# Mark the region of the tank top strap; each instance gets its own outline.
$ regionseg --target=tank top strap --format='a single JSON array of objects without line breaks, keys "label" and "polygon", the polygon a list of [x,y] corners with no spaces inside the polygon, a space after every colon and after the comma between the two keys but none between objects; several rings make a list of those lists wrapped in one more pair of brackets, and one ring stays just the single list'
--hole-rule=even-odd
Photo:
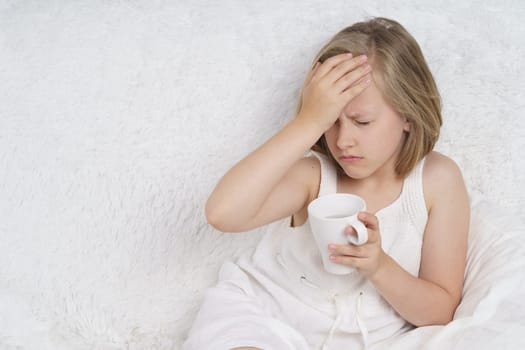
[{"label": "tank top strap", "polygon": [[311,151],[306,154],[306,156],[315,156],[320,162],[321,171],[320,182],[319,197],[337,192],[337,171],[335,167],[326,155],[315,151]]},{"label": "tank top strap", "polygon": [[404,211],[408,214],[410,219],[417,229],[418,232],[424,232],[428,216],[423,189],[423,168],[426,157],[419,161],[419,162],[409,175],[405,178],[403,188],[403,203]]}]

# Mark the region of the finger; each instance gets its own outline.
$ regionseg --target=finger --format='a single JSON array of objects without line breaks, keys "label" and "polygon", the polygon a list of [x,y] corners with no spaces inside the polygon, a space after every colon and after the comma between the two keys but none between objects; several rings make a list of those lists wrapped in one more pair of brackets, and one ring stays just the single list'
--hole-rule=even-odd
[{"label": "finger", "polygon": [[317,70],[320,65],[320,62],[316,62],[313,67],[309,72],[306,79],[306,83],[309,83],[315,74]]},{"label": "finger", "polygon": [[364,225],[370,230],[378,230],[379,226],[379,223],[377,218],[374,214],[367,212],[358,212],[358,219],[363,222]]},{"label": "finger", "polygon": [[352,59],[352,57],[353,57],[351,53],[344,53],[342,54],[336,55],[331,57],[326,60],[320,65],[319,70],[317,75],[320,77],[323,77],[342,62],[344,62]]},{"label": "finger", "polygon": [[[354,227],[350,226],[349,226],[345,229],[345,233],[347,237],[347,240],[351,246],[359,246],[365,244],[370,241],[371,241],[371,237],[368,237],[366,241],[363,242],[362,239],[359,239],[359,235],[357,231]],[[369,232],[368,228],[367,230],[367,236],[371,236]]]},{"label": "finger", "polygon": [[341,62],[329,72],[327,74],[327,79],[335,83],[344,76],[349,73],[357,69],[362,66],[366,63],[368,59],[366,55],[361,55],[352,59]]},{"label": "finger", "polygon": [[344,244],[342,245],[336,245],[330,248],[329,250],[332,255],[341,256],[345,256],[360,257],[362,258],[370,256],[368,247],[365,245],[357,246],[350,244]]},{"label": "finger", "polygon": [[354,86],[365,82],[366,79],[372,79],[372,75],[371,71],[367,74],[365,74],[351,85],[350,88]]},{"label": "finger", "polygon": [[337,91],[343,92],[350,88],[363,82],[364,79],[368,76],[372,69],[370,65],[366,63],[347,73],[336,81],[334,85]]},{"label": "finger", "polygon": [[357,233],[354,227],[349,225],[345,229],[345,234],[349,236],[352,236],[357,239],[358,238]]},{"label": "finger", "polygon": [[341,94],[345,99],[348,102],[359,95],[370,85],[372,80],[370,74],[368,74],[364,76],[364,77],[341,93]]},{"label": "finger", "polygon": [[330,260],[335,263],[354,267],[358,268],[363,265],[362,264],[365,259],[364,258],[349,256],[337,255],[339,256],[333,255],[331,257],[330,255]]}]

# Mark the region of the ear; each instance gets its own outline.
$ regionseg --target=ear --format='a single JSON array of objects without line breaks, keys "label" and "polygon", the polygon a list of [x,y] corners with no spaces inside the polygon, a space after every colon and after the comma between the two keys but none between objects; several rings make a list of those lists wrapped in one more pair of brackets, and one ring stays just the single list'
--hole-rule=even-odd
[{"label": "ear", "polygon": [[411,123],[407,117],[404,117],[404,125],[403,130],[406,132],[410,132],[411,130]]}]

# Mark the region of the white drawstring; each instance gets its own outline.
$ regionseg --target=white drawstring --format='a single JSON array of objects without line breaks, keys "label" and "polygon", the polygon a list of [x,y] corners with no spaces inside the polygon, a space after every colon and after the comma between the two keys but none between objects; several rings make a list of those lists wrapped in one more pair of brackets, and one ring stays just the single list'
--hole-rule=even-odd
[{"label": "white drawstring", "polygon": [[[337,315],[335,321],[334,321],[327,337],[323,343],[321,350],[329,350],[328,346],[332,339],[335,331],[339,326],[343,318],[345,309],[344,300],[342,296],[336,294],[334,297],[336,308]],[[368,330],[362,318],[362,298],[364,294],[361,290],[358,296],[356,303],[356,318],[358,326],[362,336],[364,348],[365,350],[368,346]]]},{"label": "white drawstring", "polygon": [[336,294],[335,294],[333,298],[335,302],[336,308],[336,318],[334,322],[333,322],[329,332],[321,348],[321,350],[328,350],[329,343],[330,343],[333,337],[335,330],[338,328],[342,321],[344,314],[344,299],[342,299],[340,295]]},{"label": "white drawstring", "polygon": [[[337,328],[339,327],[343,320],[343,316],[345,315],[345,303],[345,299],[349,297],[336,294],[332,297],[336,307],[336,317],[331,327],[327,336],[321,346],[321,350],[329,350],[329,345]],[[364,347],[366,349],[368,345],[368,331],[364,322],[361,316],[362,302],[362,297],[364,294],[361,290],[356,301],[356,320],[363,339]],[[310,281],[303,275],[300,276],[300,282],[311,288],[320,289],[320,286]],[[280,254],[276,254],[276,260],[285,270],[289,271]]]},{"label": "white drawstring", "polygon": [[368,331],[364,322],[361,316],[362,301],[362,297],[364,293],[361,291],[357,299],[356,306],[356,315],[357,323],[362,335],[365,350],[367,348],[368,344]]}]

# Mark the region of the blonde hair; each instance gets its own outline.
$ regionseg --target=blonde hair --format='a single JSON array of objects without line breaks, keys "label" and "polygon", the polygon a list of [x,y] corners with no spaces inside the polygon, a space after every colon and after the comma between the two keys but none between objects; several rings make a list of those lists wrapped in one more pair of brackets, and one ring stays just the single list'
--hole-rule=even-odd
[{"label": "blonde hair", "polygon": [[[387,102],[403,117],[410,123],[410,129],[407,133],[395,167],[396,173],[405,178],[421,159],[431,151],[437,141],[442,123],[441,110],[441,100],[436,84],[420,48],[415,40],[402,25],[393,20],[385,18],[374,18],[364,22],[359,22],[342,30],[333,37],[320,51],[313,62],[312,67],[317,62],[322,62],[331,57],[342,53],[351,52],[354,57],[365,53],[373,63],[374,71],[381,75],[383,83],[383,95]],[[323,135],[312,148],[326,154],[337,166],[339,171],[343,171],[330,153]],[[297,111],[301,109],[302,102],[300,96]]]}]

